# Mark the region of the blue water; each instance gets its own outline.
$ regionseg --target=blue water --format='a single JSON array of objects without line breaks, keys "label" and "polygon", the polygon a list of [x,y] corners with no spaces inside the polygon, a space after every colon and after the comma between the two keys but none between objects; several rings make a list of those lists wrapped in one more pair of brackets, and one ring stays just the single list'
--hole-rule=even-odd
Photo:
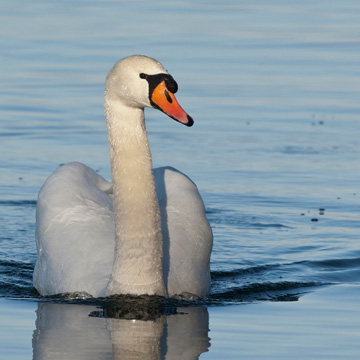
[{"label": "blue water", "polygon": [[[35,358],[91,358],[89,353],[105,358],[119,358],[123,348],[154,342],[157,351],[148,358],[180,358],[181,351],[190,350],[186,358],[217,359],[260,358],[358,359],[360,352],[358,337],[360,330],[360,214],[360,139],[360,5],[356,0],[291,2],[278,0],[207,2],[121,1],[117,2],[77,1],[15,1],[0,3],[0,301],[0,340],[7,359]],[[171,165],[189,175],[196,183],[203,197],[215,237],[212,259],[212,289],[210,297],[196,304],[195,308],[181,302],[162,305],[158,316],[131,328],[129,320],[109,319],[108,304],[63,298],[42,299],[32,287],[32,273],[36,258],[34,235],[37,192],[45,180],[60,164],[74,160],[84,162],[110,180],[110,170],[103,106],[104,78],[111,67],[119,58],[136,53],[145,54],[159,59],[179,84],[178,100],[195,121],[194,127],[186,129],[155,110],[145,110],[154,166]],[[138,343],[125,345],[120,333],[138,336]]]}]

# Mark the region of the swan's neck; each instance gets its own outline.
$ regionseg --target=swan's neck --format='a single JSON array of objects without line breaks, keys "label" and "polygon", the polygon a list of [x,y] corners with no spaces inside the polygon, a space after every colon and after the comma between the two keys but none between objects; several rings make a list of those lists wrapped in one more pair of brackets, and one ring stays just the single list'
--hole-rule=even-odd
[{"label": "swan's neck", "polygon": [[162,267],[162,239],[160,215],[153,174],[151,155],[145,125],[143,109],[129,107],[118,102],[105,101],[105,111],[107,123],[113,186],[116,234],[115,255],[112,275],[107,290],[107,295],[118,294],[131,294],[138,295],[145,294],[166,295]]}]

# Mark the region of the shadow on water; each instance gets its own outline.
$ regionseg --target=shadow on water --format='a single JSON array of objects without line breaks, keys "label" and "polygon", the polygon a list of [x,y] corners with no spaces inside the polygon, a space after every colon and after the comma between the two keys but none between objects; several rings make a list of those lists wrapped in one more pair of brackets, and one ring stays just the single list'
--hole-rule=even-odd
[{"label": "shadow on water", "polygon": [[71,303],[66,304],[48,301],[38,303],[36,326],[33,337],[33,349],[34,359],[47,359],[49,355],[60,354],[62,359],[72,359],[81,357],[86,351],[87,359],[166,359],[177,358],[196,359],[210,347],[210,340],[208,336],[209,326],[209,316],[206,306],[178,307],[179,302],[171,304],[164,299],[156,297],[117,297],[100,300],[101,306],[88,305]]},{"label": "shadow on water", "polygon": [[[58,295],[39,299],[37,312],[36,327],[33,334],[33,359],[38,360],[52,358],[71,359],[80,358],[86,353],[86,359],[197,359],[210,348],[208,307],[222,305],[266,300],[277,301],[297,301],[300,296],[310,291],[315,284],[284,283],[278,284],[260,284],[229,289],[222,293],[214,293],[208,298],[199,298],[188,296],[168,299],[154,296],[113,296],[108,298],[94,299],[83,293]],[[230,274],[213,274],[213,277],[220,279]]]},{"label": "shadow on water", "polygon": [[[83,293],[71,294],[64,294],[56,296],[41,298],[38,304],[36,326],[33,336],[33,359],[38,360],[52,358],[70,359],[79,358],[86,352],[87,359],[179,359],[198,359],[201,354],[208,351],[210,347],[208,306],[224,305],[234,303],[265,300],[280,301],[296,301],[303,294],[310,291],[315,284],[292,284],[285,283],[273,285],[269,284],[255,285],[245,288],[234,288],[221,294],[213,294],[208,298],[199,298],[188,296],[168,299],[154,296],[113,296],[108,298],[94,299]],[[227,276],[223,274],[216,274],[221,277]]]}]

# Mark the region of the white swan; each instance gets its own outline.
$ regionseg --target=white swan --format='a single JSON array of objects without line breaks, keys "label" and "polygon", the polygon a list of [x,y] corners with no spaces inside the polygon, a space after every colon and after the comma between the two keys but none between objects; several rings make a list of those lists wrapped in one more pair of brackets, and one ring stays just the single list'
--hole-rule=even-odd
[{"label": "white swan", "polygon": [[36,215],[36,240],[38,256],[34,272],[34,285],[40,294],[45,295],[73,292],[85,292],[95,297],[123,294],[139,295],[143,294],[169,296],[188,293],[203,296],[209,294],[210,282],[210,258],[213,238],[202,200],[194,183],[179,171],[169,167],[153,169],[144,118],[144,107],[157,108],[176,120],[188,126],[192,125],[193,121],[180,106],[174,96],[178,85],[158,61],[144,56],[130,56],[117,62],[107,76],[105,92],[105,111],[109,143],[112,175],[112,185],[90,168],[80,163],[71,163],[61,166],[48,178],[39,192]]}]

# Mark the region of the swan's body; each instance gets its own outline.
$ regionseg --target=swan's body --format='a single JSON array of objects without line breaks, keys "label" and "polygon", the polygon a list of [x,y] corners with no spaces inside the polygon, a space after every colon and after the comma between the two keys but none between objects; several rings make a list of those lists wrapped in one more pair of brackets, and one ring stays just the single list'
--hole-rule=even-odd
[{"label": "swan's body", "polygon": [[141,56],[133,56],[119,61],[110,72],[107,78],[105,94],[105,111],[107,123],[112,174],[112,185],[90,168],[80,163],[72,163],[59,167],[44,184],[39,194],[37,209],[36,237],[38,257],[34,273],[34,286],[43,295],[73,292],[86,292],[95,297],[117,294],[143,294],[169,296],[188,293],[203,296],[208,294],[210,286],[210,271],[209,264],[212,245],[212,232],[206,217],[203,203],[196,187],[192,181],[177,170],[170,168],[153,169],[144,120],[144,107],[156,107],[180,122],[192,126],[192,120],[179,106],[173,94],[177,89],[177,84],[157,60]]}]

